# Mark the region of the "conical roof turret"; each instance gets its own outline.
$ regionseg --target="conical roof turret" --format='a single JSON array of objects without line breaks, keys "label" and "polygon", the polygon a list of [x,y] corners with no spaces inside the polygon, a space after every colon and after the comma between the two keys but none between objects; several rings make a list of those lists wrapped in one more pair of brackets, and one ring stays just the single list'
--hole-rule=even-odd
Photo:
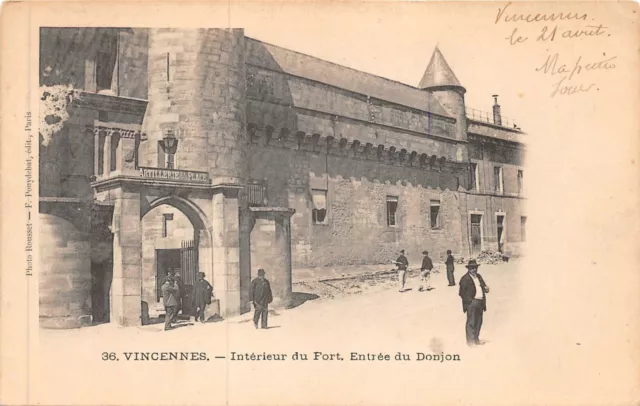
[{"label": "conical roof turret", "polygon": [[456,76],[445,59],[440,49],[436,46],[433,53],[427,68],[418,87],[421,89],[426,89],[442,87],[457,87],[465,91],[464,87],[460,83]]}]

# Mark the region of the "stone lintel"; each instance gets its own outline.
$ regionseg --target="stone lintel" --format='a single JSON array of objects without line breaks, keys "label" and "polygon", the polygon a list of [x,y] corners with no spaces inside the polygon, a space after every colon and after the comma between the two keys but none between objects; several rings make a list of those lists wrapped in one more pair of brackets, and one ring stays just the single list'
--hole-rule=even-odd
[{"label": "stone lintel", "polygon": [[295,213],[295,209],[290,208],[278,207],[250,207],[249,210],[259,217],[265,216],[284,217],[290,217]]},{"label": "stone lintel", "polygon": [[214,190],[223,187],[229,187],[229,185],[215,185],[209,184],[184,182],[168,180],[154,179],[146,179],[138,176],[118,175],[104,179],[100,179],[90,184],[98,192],[124,186],[126,185],[136,187],[147,187],[170,188],[181,190]]}]

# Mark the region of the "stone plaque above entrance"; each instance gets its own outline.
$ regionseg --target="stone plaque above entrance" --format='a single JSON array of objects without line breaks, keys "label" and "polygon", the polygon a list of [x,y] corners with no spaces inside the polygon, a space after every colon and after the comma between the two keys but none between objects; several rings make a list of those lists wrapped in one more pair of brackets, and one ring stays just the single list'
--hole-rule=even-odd
[{"label": "stone plaque above entrance", "polygon": [[180,181],[190,183],[198,183],[209,184],[210,182],[209,174],[206,172],[194,171],[167,169],[144,167],[139,167],[141,177],[148,179]]}]

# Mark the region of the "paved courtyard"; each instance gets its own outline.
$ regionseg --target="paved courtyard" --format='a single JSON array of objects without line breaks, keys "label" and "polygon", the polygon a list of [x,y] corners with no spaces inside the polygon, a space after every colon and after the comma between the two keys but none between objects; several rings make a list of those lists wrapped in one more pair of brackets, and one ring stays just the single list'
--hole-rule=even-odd
[{"label": "paved courtyard", "polygon": [[[305,388],[307,404],[341,403],[348,399],[365,401],[369,404],[389,404],[400,397],[410,403],[420,402],[421,394],[437,381],[433,396],[446,396],[473,370],[473,365],[487,360],[511,346],[510,327],[520,280],[517,261],[480,267],[480,271],[491,288],[481,338],[487,341],[486,345],[473,349],[466,348],[464,334],[465,317],[462,312],[457,287],[448,287],[445,273],[434,273],[431,292],[418,292],[419,280],[416,275],[407,279],[407,292],[400,293],[390,276],[380,278],[373,282],[356,280],[332,281],[334,295],[322,295],[313,283],[293,284],[298,306],[287,311],[272,311],[269,317],[270,329],[255,331],[249,314],[214,323],[196,324],[184,322],[180,328],[164,333],[162,324],[139,327],[121,328],[108,324],[74,330],[39,330],[40,358],[48,365],[69,365],[64,374],[51,373],[56,369],[40,369],[39,387],[32,386],[33,393],[47,393],[47,401],[57,400],[59,404],[88,404],[107,395],[115,402],[121,399],[131,402],[131,395],[146,387],[139,403],[152,404],[189,404],[255,404],[256,399],[268,404],[299,404],[302,398],[295,395],[295,388]],[[182,352],[204,353],[208,361],[134,361],[143,352]],[[166,379],[180,382],[178,390],[188,398],[165,397],[160,388]],[[253,354],[257,357],[269,354],[286,354],[286,361],[236,361]],[[418,353],[460,357],[460,361],[430,362]],[[389,387],[374,396],[370,386],[377,379]],[[75,385],[74,382],[86,382],[94,373],[104,378],[92,385]],[[358,360],[389,354],[391,360],[350,361],[353,353]],[[398,351],[407,354],[412,361],[394,361]],[[309,361],[292,360],[294,352],[307,354]],[[115,353],[116,361],[100,360],[105,353]],[[481,385],[488,377],[480,375],[470,385]],[[462,265],[457,265],[456,280],[466,271]],[[356,386],[340,387],[342,381],[357,382]],[[294,391],[283,397],[283,386]],[[343,295],[334,294],[342,289]],[[249,385],[250,391],[241,390]]]}]

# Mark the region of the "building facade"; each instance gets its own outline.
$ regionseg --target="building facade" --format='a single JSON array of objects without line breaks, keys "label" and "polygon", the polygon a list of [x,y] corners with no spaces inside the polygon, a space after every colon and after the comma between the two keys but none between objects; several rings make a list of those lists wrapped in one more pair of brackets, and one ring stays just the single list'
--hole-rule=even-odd
[{"label": "building facade", "polygon": [[40,59],[42,98],[40,150],[40,320],[44,327],[73,327],[92,322],[111,321],[123,325],[143,324],[159,305],[159,281],[168,269],[180,270],[188,289],[197,271],[203,271],[214,286],[218,314],[228,316],[248,311],[248,287],[258,268],[264,268],[274,287],[275,305],[287,307],[291,300],[292,268],[322,267],[388,263],[403,248],[415,257],[426,248],[438,259],[449,249],[464,258],[489,249],[519,255],[525,238],[524,181],[524,133],[503,118],[496,98],[491,116],[465,107],[465,90],[437,47],[417,88],[335,64],[246,37],[242,29],[180,29],[42,28]]}]

